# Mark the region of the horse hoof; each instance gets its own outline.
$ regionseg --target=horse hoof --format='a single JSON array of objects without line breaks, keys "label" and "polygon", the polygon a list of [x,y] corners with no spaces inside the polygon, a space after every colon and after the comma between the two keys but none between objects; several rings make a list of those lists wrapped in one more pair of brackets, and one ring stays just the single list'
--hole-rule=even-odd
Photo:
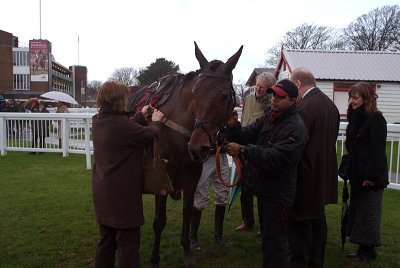
[{"label": "horse hoof", "polygon": [[184,257],[184,266],[187,267],[193,267],[197,266],[197,264],[195,256],[194,255],[189,257]]}]

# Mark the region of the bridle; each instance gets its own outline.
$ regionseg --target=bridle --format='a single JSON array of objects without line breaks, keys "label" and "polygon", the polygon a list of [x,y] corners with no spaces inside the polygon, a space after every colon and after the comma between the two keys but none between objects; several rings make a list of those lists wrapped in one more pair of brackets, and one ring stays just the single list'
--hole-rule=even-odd
[{"label": "bridle", "polygon": [[[219,130],[223,128],[225,126],[226,122],[225,120],[219,120],[221,121],[194,118],[194,129],[197,128],[202,128],[204,132],[208,135],[210,143],[214,145],[218,144],[217,143],[216,139],[212,137],[208,130],[207,131],[206,125],[217,125]],[[200,73],[198,77],[199,79],[202,78],[211,77],[213,78],[224,79],[230,82],[230,98],[232,102],[232,106],[225,118],[228,118],[232,109],[236,106],[236,97],[231,78],[227,76],[222,74],[218,74]]]}]

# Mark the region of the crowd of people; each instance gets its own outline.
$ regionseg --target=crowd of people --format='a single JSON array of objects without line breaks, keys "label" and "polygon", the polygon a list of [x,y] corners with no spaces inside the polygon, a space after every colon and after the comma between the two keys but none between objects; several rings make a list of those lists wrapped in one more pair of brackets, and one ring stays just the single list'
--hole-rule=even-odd
[{"label": "crowd of people", "polygon": [[[328,233],[325,205],[338,203],[338,168],[336,147],[340,118],[338,110],[332,100],[317,87],[313,74],[304,67],[292,71],[289,78],[277,82],[272,74],[262,73],[256,78],[256,90],[245,99],[241,123],[233,111],[226,127],[220,130],[218,139],[224,143],[219,155],[213,153],[204,164],[195,195],[190,230],[191,248],[199,251],[203,249],[198,236],[202,213],[209,203],[209,188],[214,185],[215,201],[215,244],[225,247],[230,247],[229,239],[223,236],[224,215],[228,199],[228,185],[216,177],[216,156],[220,159],[222,178],[229,178],[227,154],[241,159],[243,172],[241,198],[242,224],[234,230],[241,231],[251,230],[255,224],[253,195],[257,198],[257,208],[261,239],[262,267],[323,267]],[[101,86],[97,100],[99,111],[93,118],[94,164],[92,174],[92,188],[95,216],[99,227],[100,239],[97,245],[94,267],[113,267],[116,251],[120,267],[139,267],[140,228],[144,223],[141,184],[143,149],[152,145],[154,140],[162,134],[164,113],[147,105],[132,118],[127,109],[129,88],[121,83],[110,81]],[[387,131],[385,119],[377,108],[375,90],[370,84],[361,82],[353,85],[349,91],[348,124],[345,144],[348,153],[351,157],[349,178],[351,189],[349,220],[346,229],[350,241],[359,245],[357,252],[346,256],[359,261],[373,261],[377,256],[376,247],[381,245],[380,232],[383,192],[388,184],[387,164],[385,149]]]},{"label": "crowd of people", "polygon": [[[43,113],[49,113],[48,106],[45,102],[40,100],[38,95],[37,97],[32,97],[24,101],[12,99],[2,100],[0,102],[0,112]],[[45,148],[45,138],[49,136],[50,130],[50,120],[32,120],[29,126],[30,131],[31,135],[31,148]],[[23,131],[23,125],[20,120],[13,122],[9,119],[7,128],[10,132],[12,137],[18,137],[18,134]],[[58,100],[56,108],[56,113],[70,113],[66,103],[59,101]],[[62,145],[62,139],[61,135],[62,131],[61,127],[61,121],[58,121],[58,139],[59,149]],[[43,154],[43,152],[36,152],[32,151],[27,154]]]}]

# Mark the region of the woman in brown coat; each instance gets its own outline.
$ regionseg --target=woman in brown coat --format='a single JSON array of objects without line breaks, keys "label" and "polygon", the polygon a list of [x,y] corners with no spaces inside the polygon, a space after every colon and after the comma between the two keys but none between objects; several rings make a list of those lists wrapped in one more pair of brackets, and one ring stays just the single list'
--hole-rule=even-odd
[{"label": "woman in brown coat", "polygon": [[140,226],[144,224],[142,197],[141,187],[143,148],[150,146],[161,133],[163,113],[155,109],[151,117],[152,121],[147,127],[146,119],[150,114],[150,106],[146,106],[130,120],[128,116],[127,109],[129,89],[126,85],[111,80],[101,86],[97,99],[97,104],[100,108],[99,113],[93,117],[93,129],[94,163],[92,174],[92,191],[96,220],[99,225],[101,238],[97,245],[94,267],[114,267],[115,252],[118,248],[118,257],[119,267],[139,267]]}]

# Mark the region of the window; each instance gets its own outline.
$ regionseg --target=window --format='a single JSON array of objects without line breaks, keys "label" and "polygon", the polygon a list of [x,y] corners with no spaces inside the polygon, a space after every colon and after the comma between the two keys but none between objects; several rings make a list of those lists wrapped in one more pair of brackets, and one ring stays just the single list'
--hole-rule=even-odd
[{"label": "window", "polygon": [[13,65],[16,66],[28,66],[28,51],[13,51]]},{"label": "window", "polygon": [[18,90],[29,90],[30,88],[30,78],[28,74],[14,74],[13,77],[13,89]]}]

